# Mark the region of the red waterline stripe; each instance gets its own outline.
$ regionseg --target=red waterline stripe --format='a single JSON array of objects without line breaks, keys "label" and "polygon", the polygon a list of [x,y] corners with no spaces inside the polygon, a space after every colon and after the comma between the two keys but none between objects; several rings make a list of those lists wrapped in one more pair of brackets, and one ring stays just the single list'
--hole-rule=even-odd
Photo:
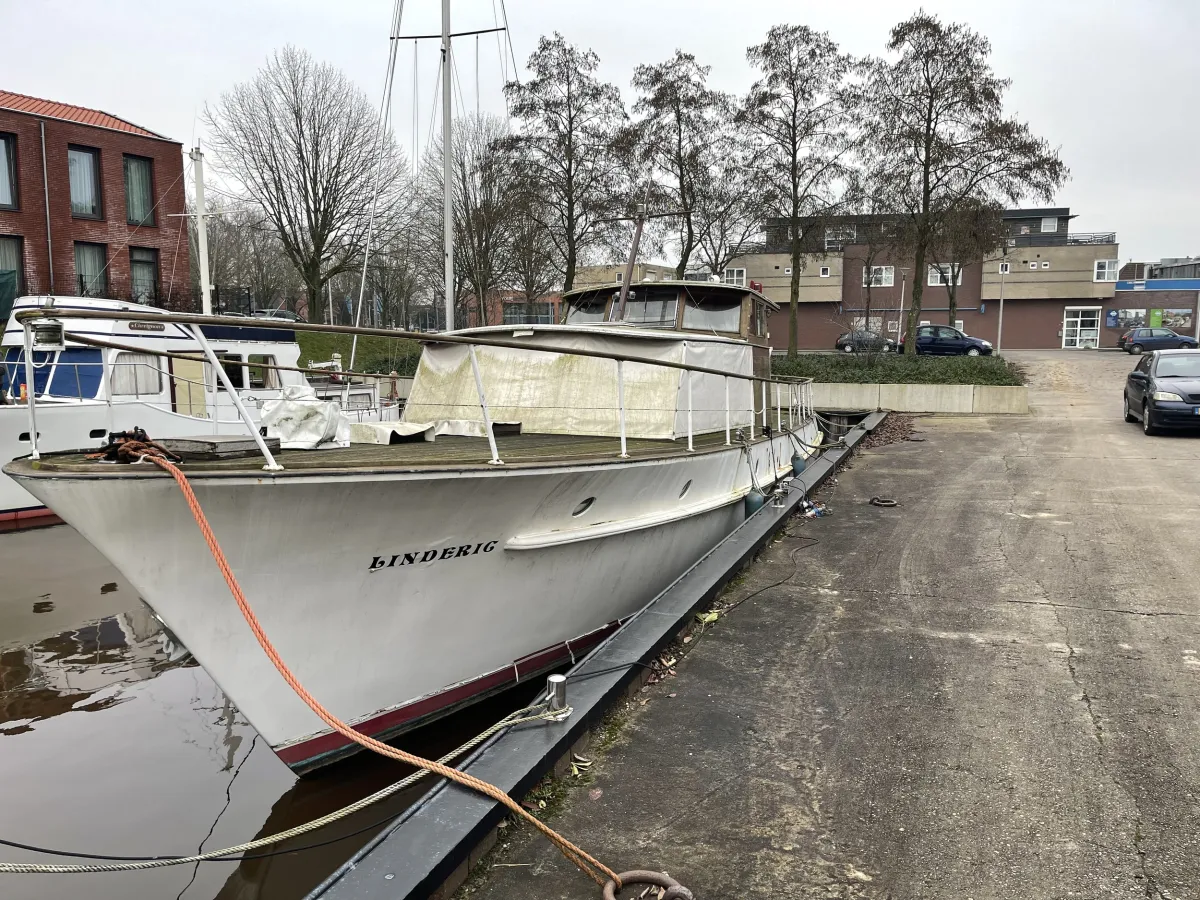
[{"label": "red waterline stripe", "polygon": [[[413,727],[421,720],[449,707],[460,704],[476,695],[493,691],[526,675],[542,671],[593,647],[616,630],[620,623],[613,622],[595,631],[534,653],[508,666],[447,690],[386,712],[365,721],[352,724],[358,732],[374,737]],[[308,769],[321,758],[335,754],[352,746],[352,742],[336,732],[329,732],[300,743],[274,749],[278,757],[291,768]]]}]

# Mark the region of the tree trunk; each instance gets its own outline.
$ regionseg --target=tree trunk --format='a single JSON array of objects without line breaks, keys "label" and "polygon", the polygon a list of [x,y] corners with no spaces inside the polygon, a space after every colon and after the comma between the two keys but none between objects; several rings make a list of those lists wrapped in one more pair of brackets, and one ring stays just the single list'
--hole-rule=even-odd
[{"label": "tree trunk", "polygon": [[947,285],[948,301],[948,324],[952,327],[956,327],[955,323],[957,314],[956,287],[956,273],[954,267],[950,266],[950,279]]},{"label": "tree trunk", "polygon": [[801,256],[800,240],[796,230],[799,226],[793,226],[791,245],[791,265],[792,271],[789,288],[789,324],[788,357],[793,358],[797,357],[799,340],[798,327],[798,306],[800,267]]},{"label": "tree trunk", "polygon": [[927,248],[924,240],[918,239],[914,264],[914,274],[910,308],[908,312],[905,328],[905,353],[916,355],[917,351],[916,342],[916,331],[920,317],[924,283],[925,279],[917,274],[926,272],[926,260]]}]

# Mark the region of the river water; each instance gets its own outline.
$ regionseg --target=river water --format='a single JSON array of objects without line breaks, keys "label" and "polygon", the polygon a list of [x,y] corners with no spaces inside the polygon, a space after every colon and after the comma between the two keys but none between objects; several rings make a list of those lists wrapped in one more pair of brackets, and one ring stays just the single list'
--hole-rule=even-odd
[{"label": "river water", "polygon": [[[183,855],[228,847],[317,818],[406,776],[410,768],[365,752],[299,780],[280,762],[204,671],[191,660],[175,658],[157,621],[122,577],[69,526],[0,534],[0,839],[51,848],[123,856]],[[0,896],[7,900],[38,898],[241,900],[302,897],[430,785],[428,781],[340,822],[277,847],[294,852],[241,862],[212,862],[133,873],[73,875],[0,875]],[[526,685],[399,741],[402,747],[429,756],[441,755],[528,700],[531,688]],[[83,863],[0,846],[0,860],[45,863]],[[347,835],[381,822],[361,834],[312,849],[294,849]]]}]

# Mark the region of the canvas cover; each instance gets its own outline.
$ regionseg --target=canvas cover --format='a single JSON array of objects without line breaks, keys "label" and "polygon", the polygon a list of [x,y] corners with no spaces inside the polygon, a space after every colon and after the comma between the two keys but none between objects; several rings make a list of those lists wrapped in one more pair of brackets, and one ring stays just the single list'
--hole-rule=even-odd
[{"label": "canvas cover", "polygon": [[350,440],[350,425],[336,402],[320,400],[309,385],[290,385],[283,387],[281,399],[264,402],[260,420],[268,438],[278,438],[283,449],[314,449],[333,446],[348,447]]},{"label": "canvas cover", "polygon": [[[518,422],[525,433],[619,436],[617,363],[613,360],[534,350],[540,346],[610,352],[644,359],[696,365],[746,375],[752,374],[751,346],[740,342],[687,339],[677,334],[639,338],[598,330],[590,331],[540,330],[519,338],[530,350],[476,346],[476,354],[491,418],[495,422]],[[627,361],[623,365],[626,435],[632,438],[671,439],[687,435],[687,384],[691,382],[694,433],[713,431],[725,428],[725,377]],[[456,420],[483,422],[468,346],[459,344],[430,344],[424,350],[403,417],[405,422],[422,423]],[[729,394],[734,426],[749,421],[752,389],[749,381],[729,378]]]}]

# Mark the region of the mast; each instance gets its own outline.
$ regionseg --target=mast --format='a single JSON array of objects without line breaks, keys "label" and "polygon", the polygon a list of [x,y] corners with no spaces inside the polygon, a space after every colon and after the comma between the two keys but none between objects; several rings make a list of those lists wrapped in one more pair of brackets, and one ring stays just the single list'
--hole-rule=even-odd
[{"label": "mast", "polygon": [[194,166],[196,202],[197,234],[199,276],[202,299],[202,314],[212,315],[211,290],[207,241],[203,163],[203,155],[198,144],[189,154]]},{"label": "mast", "polygon": [[452,184],[452,144],[451,131],[452,109],[452,71],[450,21],[450,0],[442,0],[442,116],[444,201],[443,206],[444,223],[445,295],[446,330],[454,331],[454,262]]}]

